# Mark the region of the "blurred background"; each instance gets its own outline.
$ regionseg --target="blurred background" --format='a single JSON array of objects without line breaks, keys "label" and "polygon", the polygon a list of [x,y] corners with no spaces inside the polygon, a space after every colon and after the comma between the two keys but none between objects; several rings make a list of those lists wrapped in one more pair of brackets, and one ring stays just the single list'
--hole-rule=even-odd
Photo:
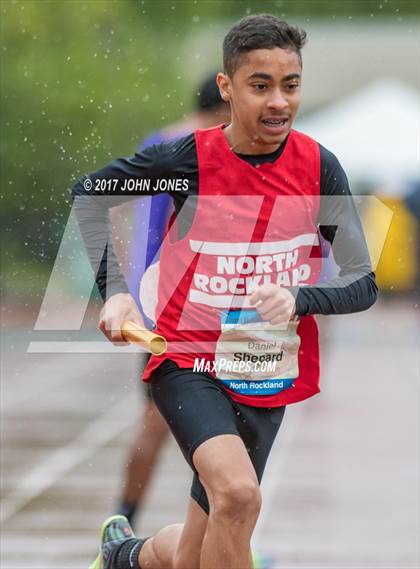
[{"label": "blurred background", "polygon": [[[252,1],[55,0],[1,0],[1,178],[2,358],[1,399],[2,523],[1,561],[3,568],[86,568],[96,552],[96,527],[113,508],[122,476],[121,470],[142,399],[137,393],[137,354],[130,348],[116,354],[95,331],[100,304],[75,230],[69,222],[72,184],[82,175],[118,156],[130,155],[145,136],[192,111],[196,86],[212,69],[221,69],[221,46],[224,35],[237,19],[250,13],[269,12],[307,29],[309,41],[304,50],[303,102],[296,127],[311,135],[337,155],[348,175],[354,195],[378,198],[358,200],[382,295],[370,312],[322,320],[323,394],[290,410],[275,447],[263,487],[266,504],[255,535],[255,547],[272,559],[272,567],[409,569],[419,567],[419,389],[418,334],[419,113],[419,14],[417,2],[384,0]],[[181,520],[191,477],[175,445],[169,443],[152,487],[138,531],[150,534],[161,525]],[[48,326],[38,324],[48,312]],[[40,310],[48,289],[49,303]]]}]

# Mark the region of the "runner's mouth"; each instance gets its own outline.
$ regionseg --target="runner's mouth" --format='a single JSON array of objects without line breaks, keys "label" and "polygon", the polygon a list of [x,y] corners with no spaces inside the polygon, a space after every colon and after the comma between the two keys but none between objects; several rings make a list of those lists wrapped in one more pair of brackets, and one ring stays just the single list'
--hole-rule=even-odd
[{"label": "runner's mouth", "polygon": [[268,127],[279,128],[277,127],[282,127],[286,125],[288,121],[288,117],[283,117],[281,118],[268,118],[262,119],[263,124]]}]

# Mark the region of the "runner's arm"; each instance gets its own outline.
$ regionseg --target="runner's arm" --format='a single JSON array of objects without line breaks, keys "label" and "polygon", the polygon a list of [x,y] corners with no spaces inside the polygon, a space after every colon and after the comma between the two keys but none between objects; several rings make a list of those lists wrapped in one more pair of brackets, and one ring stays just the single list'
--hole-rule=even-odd
[{"label": "runner's arm", "polygon": [[366,310],[377,300],[377,288],[363,231],[353,200],[345,173],[338,160],[331,152],[320,146],[321,158],[321,193],[319,223],[321,235],[331,243],[335,261],[340,269],[338,277],[314,286],[301,287],[296,298],[296,311],[297,315],[318,314],[340,314],[351,313]]},{"label": "runner's arm", "polygon": [[[181,140],[176,145],[172,143],[155,145],[137,153],[132,158],[121,158],[82,178],[74,185],[72,195],[74,209],[88,256],[94,272],[99,291],[104,301],[119,293],[128,293],[128,288],[120,268],[112,246],[112,231],[109,214],[110,209],[141,196],[158,195],[153,189],[158,179],[182,178],[185,174],[178,168],[174,168],[174,164],[182,164],[182,155],[185,151],[185,143]],[[141,191],[133,192],[122,191],[128,179],[141,186]],[[186,198],[189,192],[179,191],[174,197],[178,202]],[[100,185],[102,179],[105,187],[104,191],[99,192],[94,189]]]}]

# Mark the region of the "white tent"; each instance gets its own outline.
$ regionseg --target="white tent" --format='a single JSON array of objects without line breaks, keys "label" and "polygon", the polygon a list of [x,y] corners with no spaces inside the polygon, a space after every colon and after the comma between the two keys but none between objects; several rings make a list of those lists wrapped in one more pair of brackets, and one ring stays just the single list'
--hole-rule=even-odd
[{"label": "white tent", "polygon": [[334,153],[340,161],[348,175],[352,185],[357,183],[374,184],[394,195],[405,193],[407,181],[418,180],[420,175],[419,146],[419,93],[414,89],[394,79],[383,79],[368,86],[345,99],[331,105],[296,122],[296,128],[310,135]]}]

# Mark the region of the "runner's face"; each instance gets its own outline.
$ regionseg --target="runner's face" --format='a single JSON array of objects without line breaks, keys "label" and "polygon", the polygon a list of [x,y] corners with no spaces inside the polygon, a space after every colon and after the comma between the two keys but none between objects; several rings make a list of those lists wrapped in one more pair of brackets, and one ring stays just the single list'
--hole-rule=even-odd
[{"label": "runner's face", "polygon": [[298,54],[294,51],[277,48],[270,49],[260,49],[249,52],[235,72],[232,78],[224,74],[219,74],[218,81],[222,97],[231,103],[231,125],[225,129],[225,134],[233,150],[237,152],[252,154],[263,154],[275,151],[286,138],[290,131],[292,123],[298,111],[300,100],[301,75],[302,69]]}]

